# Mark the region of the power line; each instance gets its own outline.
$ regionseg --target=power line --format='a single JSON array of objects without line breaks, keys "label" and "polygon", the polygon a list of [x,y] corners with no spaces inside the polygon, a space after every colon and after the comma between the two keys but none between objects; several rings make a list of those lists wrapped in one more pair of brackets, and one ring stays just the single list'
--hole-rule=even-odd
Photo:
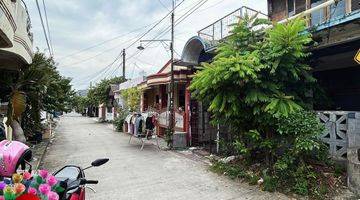
[{"label": "power line", "polygon": [[[180,24],[182,22],[192,14],[203,5],[209,0],[200,0],[199,2],[194,5],[186,12],[182,15],[180,17],[177,21],[176,19],[175,26],[176,26]],[[171,30],[171,26],[169,26],[163,31],[164,32],[159,34],[161,35],[156,36],[154,39],[161,37],[167,33]]]},{"label": "power line", "polygon": [[[154,26],[153,26],[148,30],[144,33],[138,38],[125,48],[126,50],[137,43],[138,42],[144,37],[157,26],[164,20],[172,13],[172,11],[168,13],[164,16],[164,17],[157,22],[156,22]],[[78,62],[66,65],[66,66],[75,65],[82,63],[99,56],[100,55],[104,53],[105,52],[102,52],[92,57],[85,59],[82,60]],[[122,53],[119,53],[115,59],[114,62],[116,62],[118,60]],[[185,0],[182,0],[175,8],[181,5],[184,1]],[[109,51],[108,49],[107,51]]]},{"label": "power line", "polygon": [[[143,34],[136,40],[126,47],[125,49],[127,49],[134,45],[135,44],[139,41],[151,31],[157,26],[173,12],[171,11],[169,12],[153,26]],[[130,59],[135,56],[141,52],[142,53],[139,49],[138,51],[137,51],[133,54],[130,56],[126,58],[126,61]],[[112,65],[120,58],[121,54],[122,53],[120,53],[110,65]],[[181,5],[185,0],[183,0],[177,5],[176,5],[174,9],[175,9]]]},{"label": "power line", "polygon": [[94,72],[94,73],[82,78],[83,79],[79,81],[83,81],[79,83],[82,83],[94,80],[95,79],[99,76],[102,76],[104,74],[108,73],[108,72],[116,61],[115,61],[111,63],[105,67],[98,71]]},{"label": "power line", "polygon": [[207,2],[209,0],[206,0],[202,3],[196,8],[188,14],[187,13],[187,17],[186,15],[183,19],[176,23],[176,25],[180,24],[182,22],[186,19],[197,10]]},{"label": "power line", "polygon": [[[176,21],[175,26],[179,25],[182,22],[186,19],[197,10],[207,2],[209,0],[200,0],[200,1],[186,12],[177,20]],[[152,39],[153,40],[154,40],[161,37],[170,31],[171,30],[167,30],[172,27],[170,26],[169,25],[166,29]],[[145,48],[146,49],[151,43],[150,41]],[[134,70],[133,68],[133,72],[134,74]]]},{"label": "power line", "polygon": [[[131,46],[135,44],[139,41],[146,35],[151,31],[165,19],[171,14],[172,14],[173,11],[168,12],[158,23],[157,23],[151,28],[146,32],[139,38],[130,45],[127,47],[126,48],[126,49],[131,47]],[[176,5],[174,9],[175,9],[182,4],[185,0],[183,0],[177,5]]]},{"label": "power line", "polygon": [[42,0],[43,4],[44,13],[45,15],[45,19],[47,28],[48,38],[49,36],[49,41],[52,53],[54,56],[54,50],[52,40],[51,34],[48,21],[47,11],[46,7],[45,0]]},{"label": "power line", "polygon": [[[193,13],[208,1],[209,0],[201,0],[189,10],[180,17],[177,21],[175,25],[176,26],[179,24]],[[155,28],[158,25],[168,16],[173,12],[171,11],[166,15],[158,22],[152,27],[138,38],[137,40],[133,42],[124,49],[126,49],[130,48],[132,46],[142,39],[142,38]],[[141,51],[139,50],[130,56],[126,58],[126,61],[130,59],[139,54],[141,54],[145,51]],[[166,28],[166,29],[156,36],[154,39],[158,38],[167,33],[168,33],[169,30],[166,30],[169,28]],[[109,65],[105,68],[109,67],[109,68],[118,60],[121,55],[121,52],[110,65]],[[175,7],[175,9],[179,6],[185,1],[183,0]],[[117,68],[110,74],[112,75],[116,72]],[[146,45],[146,47],[150,46],[151,41]],[[134,68],[132,73],[133,74],[134,72]],[[119,63],[122,64],[122,63],[123,62]]]},{"label": "power line", "polygon": [[170,11],[166,5],[164,5],[164,3],[160,0],[157,1],[163,6],[163,7],[169,11]]},{"label": "power line", "polygon": [[[182,22],[197,10],[207,2],[209,0],[200,0],[200,1],[193,5],[188,11],[181,15],[179,19],[177,21],[176,19],[175,26],[176,26],[180,24]],[[161,37],[167,33],[171,30],[171,25],[169,25],[161,32],[153,38],[151,40],[154,40]],[[149,45],[153,42],[151,41],[145,45],[145,51]],[[129,59],[135,56],[136,53],[134,54],[127,59]],[[140,53],[142,54],[144,51],[144,50]]]},{"label": "power line", "polygon": [[[142,35],[141,33],[140,35],[138,35],[131,39],[124,42],[119,45],[116,45],[116,46],[109,49],[103,51],[95,55],[73,63],[64,65],[62,67],[70,66],[75,65],[82,64],[80,63],[86,62],[99,56],[105,53],[118,48],[130,42],[135,39],[136,39]],[[121,55],[121,53],[116,57],[115,62],[118,58],[119,60],[119,55]],[[110,40],[103,42],[105,43],[109,41],[110,41]],[[126,35],[130,34],[131,33],[127,33]],[[92,48],[94,47],[90,47],[87,49]],[[148,26],[147,24],[146,28]],[[136,31],[131,31],[134,32]],[[154,24],[153,22],[152,24]]]},{"label": "power line", "polygon": [[156,23],[157,22],[153,22],[153,23],[146,25],[145,26],[134,29],[124,34],[119,35],[110,39],[104,41],[91,46],[80,50],[70,54],[64,56],[58,59],[63,59],[77,55],[81,53],[97,47],[107,43],[115,40],[126,36],[148,27],[149,26]]},{"label": "power line", "polygon": [[196,13],[200,13],[204,11],[217,6],[224,2],[226,0],[220,0],[220,1],[209,6],[203,9],[197,11]]},{"label": "power line", "polygon": [[126,41],[120,44],[121,45],[116,45],[116,46],[109,49],[103,51],[95,55],[81,60],[76,62],[64,65],[62,67],[70,66],[75,65],[82,64],[80,63],[86,62],[95,58],[105,53],[118,48],[136,38],[137,37],[133,38],[128,41]]},{"label": "power line", "polygon": [[49,53],[50,53],[50,56],[53,56],[51,50],[51,49],[47,35],[43,20],[42,15],[38,1],[39,0],[36,0],[36,3],[40,18],[40,19],[42,26],[43,30],[47,45]]},{"label": "power line", "polygon": [[[200,0],[199,2],[194,5],[177,20],[176,19],[175,26],[176,26],[180,24],[182,22],[192,14],[198,9],[205,4],[208,0]],[[159,34],[150,40],[154,40],[161,37],[166,34],[171,30],[171,26],[169,26],[166,28]],[[148,45],[151,45],[149,44],[153,42],[149,42]]]}]

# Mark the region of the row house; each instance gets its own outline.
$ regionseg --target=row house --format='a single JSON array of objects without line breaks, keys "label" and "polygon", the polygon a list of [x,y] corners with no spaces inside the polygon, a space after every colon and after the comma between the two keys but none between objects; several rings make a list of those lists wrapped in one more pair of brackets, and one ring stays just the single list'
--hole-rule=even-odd
[{"label": "row house", "polygon": [[109,88],[108,89],[108,101],[105,103],[100,104],[98,108],[98,115],[99,121],[113,121],[116,117],[116,112],[117,102],[115,98],[115,94],[119,89],[119,84],[111,84]]},{"label": "row house", "polygon": [[[141,83],[138,87],[142,90],[141,103],[141,112],[145,113],[148,112],[154,112],[158,113],[157,126],[157,135],[164,136],[167,128],[169,128],[169,95],[171,76],[171,61],[168,61],[157,73],[146,77],[146,80]],[[179,61],[174,62],[174,95],[175,125],[174,130],[178,133],[182,133],[184,138],[189,142],[189,124],[187,123],[189,119],[189,109],[188,109],[190,102],[190,93],[188,88],[190,83],[192,71],[186,67],[179,65]]]},{"label": "row house", "polygon": [[[360,68],[354,58],[358,51],[360,46],[360,2],[357,0],[339,0],[334,3],[327,6],[321,7],[305,16],[307,20],[310,29],[313,33],[313,40],[319,44],[311,50],[313,60],[312,65],[314,69],[314,74],[331,99],[332,104],[326,107],[317,107],[315,104],[315,109],[324,109],[350,111],[360,111]],[[271,20],[278,22],[325,3],[327,2],[323,0],[268,0],[269,16]]]},{"label": "row house", "polygon": [[[360,0],[268,0],[268,15],[246,7],[238,9],[199,31],[197,36],[190,38],[184,48],[181,59],[183,64],[195,71],[201,62],[210,62],[215,54],[216,46],[230,35],[232,27],[227,25],[232,24],[245,15],[256,15],[261,18],[266,18],[276,23],[285,23],[289,20],[298,17],[304,18],[308,26],[307,31],[311,32],[316,45],[310,48],[312,55],[309,62],[313,69],[313,74],[330,99],[330,104],[325,106],[320,103],[314,105],[314,110],[317,110],[321,122],[325,124],[326,129],[321,138],[329,147],[332,158],[341,162],[347,163],[349,176],[348,180],[350,188],[359,194],[360,182],[360,111],[360,70],[358,61],[360,44]],[[225,128],[217,127],[217,132],[212,130],[216,129],[208,124],[209,116],[202,107],[201,102],[195,102],[190,105],[190,110],[198,110],[194,117],[203,116],[202,120],[195,120],[190,115],[190,133],[210,136],[210,145],[213,138],[219,139],[219,135],[224,137]],[[217,133],[215,138],[213,132]]]},{"label": "row house", "polygon": [[[175,78],[175,92],[174,97],[175,113],[175,131],[182,132],[186,135],[186,142],[188,146],[201,146],[211,152],[218,152],[219,148],[218,142],[227,132],[226,127],[210,125],[211,116],[203,103],[192,98],[188,87],[194,74],[202,62],[210,62],[215,55],[216,46],[231,34],[232,26],[230,26],[246,15],[255,15],[259,18],[269,19],[274,22],[285,23],[289,18],[304,17],[308,25],[308,31],[313,32],[313,38],[317,45],[311,49],[312,57],[309,61],[314,70],[314,75],[330,97],[332,104],[326,107],[320,107],[320,105],[314,105],[314,110],[327,110],[319,112],[320,119],[326,124],[327,130],[323,136],[331,150],[331,155],[336,159],[346,161],[348,145],[347,138],[351,125],[360,115],[356,112],[360,110],[360,83],[358,63],[353,59],[359,49],[360,28],[359,23],[359,2],[352,0],[333,0],[329,1],[307,0],[268,0],[268,15],[247,7],[242,7],[200,30],[197,35],[189,39],[185,45],[180,60],[175,62],[174,74]],[[138,86],[142,89],[141,112],[150,112],[155,111],[159,113],[160,119],[158,134],[163,135],[168,125],[167,113],[169,97],[170,69],[170,61],[159,72],[149,76]]]},{"label": "row house", "polygon": [[322,140],[329,146],[332,158],[346,163],[348,171],[348,186],[354,192],[360,195],[360,101],[360,63],[359,59],[360,47],[360,0],[333,0],[329,1],[321,0],[268,0],[269,16],[271,20],[279,22],[289,17],[297,16],[300,12],[306,13],[305,18],[309,27],[313,34],[313,40],[318,44],[311,49],[312,55],[311,65],[313,68],[313,73],[331,101],[331,105],[326,106],[313,105],[315,110],[322,110],[318,112],[320,120],[325,124],[326,130],[322,136]]},{"label": "row house", "polygon": [[[11,76],[12,77],[16,77],[21,69],[25,68],[32,63],[33,51],[33,35],[31,31],[31,22],[26,5],[23,1],[19,0],[1,0],[0,3],[0,79]],[[2,116],[5,115],[7,108],[6,96],[10,94],[10,91],[5,86],[0,84],[0,122],[2,122]]]}]

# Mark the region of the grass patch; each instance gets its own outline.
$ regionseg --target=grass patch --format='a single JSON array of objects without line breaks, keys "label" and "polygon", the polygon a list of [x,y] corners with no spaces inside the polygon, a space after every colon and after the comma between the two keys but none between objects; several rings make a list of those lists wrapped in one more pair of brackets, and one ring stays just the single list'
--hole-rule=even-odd
[{"label": "grass patch", "polygon": [[335,165],[331,167],[322,168],[318,166],[315,168],[316,173],[313,173],[307,176],[302,176],[305,174],[300,167],[295,175],[284,181],[284,177],[279,178],[276,174],[268,172],[269,170],[258,165],[249,166],[240,161],[235,161],[227,164],[217,161],[213,161],[209,171],[226,176],[233,180],[241,180],[245,181],[251,185],[259,185],[261,190],[266,191],[273,192],[277,191],[291,196],[295,195],[306,196],[310,199],[330,199],[341,191],[336,189],[344,186],[346,182],[344,168],[340,165]]}]

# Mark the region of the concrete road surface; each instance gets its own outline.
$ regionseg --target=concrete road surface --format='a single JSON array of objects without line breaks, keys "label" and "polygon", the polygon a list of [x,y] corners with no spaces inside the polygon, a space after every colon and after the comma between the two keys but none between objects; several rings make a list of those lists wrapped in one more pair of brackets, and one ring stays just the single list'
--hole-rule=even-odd
[{"label": "concrete road surface", "polygon": [[97,193],[87,190],[87,199],[100,200],[165,200],[169,199],[174,200],[198,200],[245,199],[288,199],[282,195],[264,192],[259,191],[257,187],[249,186],[248,184],[235,182],[208,171],[208,166],[202,162],[192,160],[171,151],[159,151],[154,145],[146,145],[143,151],[140,151],[140,147],[137,140],[133,140],[132,144],[128,144],[129,136],[122,133],[117,133],[112,130],[105,124],[95,122],[93,119],[82,117],[76,114],[69,114],[61,118],[55,137],[47,152],[42,166],[46,169],[53,171],[67,164],[76,164],[84,167],[90,164],[94,159],[106,157],[111,158],[107,164],[98,168],[92,168],[85,172],[88,179],[98,179],[100,184],[93,186]]}]

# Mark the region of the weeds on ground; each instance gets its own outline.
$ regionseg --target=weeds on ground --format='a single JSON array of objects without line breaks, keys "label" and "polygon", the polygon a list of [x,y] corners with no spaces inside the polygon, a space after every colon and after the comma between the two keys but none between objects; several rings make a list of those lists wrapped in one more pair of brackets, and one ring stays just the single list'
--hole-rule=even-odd
[{"label": "weeds on ground", "polygon": [[212,172],[226,176],[234,180],[241,180],[245,181],[251,185],[259,185],[260,189],[264,191],[284,193],[288,195],[296,195],[307,196],[311,199],[329,199],[336,194],[338,188],[345,185],[345,169],[339,165],[332,165],[331,167],[317,166],[313,167],[314,171],[308,172],[304,172],[305,169],[300,166],[292,178],[285,174],[277,174],[273,172],[270,173],[268,169],[259,165],[259,164],[251,166],[245,165],[243,160],[237,160],[230,163],[225,163],[213,160],[210,169]]}]

